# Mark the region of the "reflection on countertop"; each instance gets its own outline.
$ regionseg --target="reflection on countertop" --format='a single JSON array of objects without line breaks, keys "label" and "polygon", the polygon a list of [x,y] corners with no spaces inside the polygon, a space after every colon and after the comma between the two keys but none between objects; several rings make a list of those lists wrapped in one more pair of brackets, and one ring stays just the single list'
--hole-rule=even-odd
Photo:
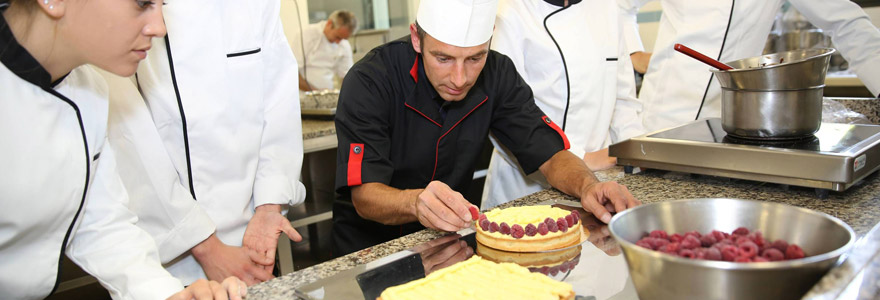
[{"label": "reflection on countertop", "polygon": [[[753,181],[704,176],[696,176],[682,173],[650,170],[637,174],[625,174],[620,167],[595,173],[601,181],[615,180],[627,186],[633,195],[645,203],[650,203],[675,199],[717,197],[751,199],[788,204],[808,208],[835,216],[853,227],[859,237],[865,236],[880,220],[880,179],[876,173],[871,175],[845,192],[839,193],[831,193],[825,200],[815,197],[814,190]],[[315,266],[292,273],[249,288],[249,299],[258,299],[291,298],[293,288],[318,280],[406,249],[439,237],[445,233],[432,230],[425,230],[350,254]],[[862,268],[857,266],[848,271],[834,270],[844,274],[831,279],[823,279],[822,286],[818,286],[811,292],[820,295],[832,295],[834,291],[849,284],[853,276]],[[571,197],[552,189],[538,192],[506,204],[501,207],[531,205],[545,201],[557,199],[576,200]],[[878,249],[856,248],[856,251],[869,251],[872,260]]]}]

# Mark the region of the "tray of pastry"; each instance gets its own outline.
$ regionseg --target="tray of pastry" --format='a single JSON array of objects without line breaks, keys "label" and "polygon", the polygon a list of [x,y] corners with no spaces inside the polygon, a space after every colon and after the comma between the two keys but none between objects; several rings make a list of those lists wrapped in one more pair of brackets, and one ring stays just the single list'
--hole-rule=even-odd
[{"label": "tray of pastry", "polygon": [[339,94],[339,90],[322,90],[320,91],[311,91],[300,94],[300,106],[302,115],[325,116],[335,116]]},{"label": "tray of pastry", "polygon": [[565,248],[555,252],[535,252],[529,253],[500,251],[477,243],[474,229],[466,229],[393,254],[296,288],[311,299],[377,299],[386,289],[423,278],[432,273],[466,260],[475,255],[489,261],[517,263],[532,272],[546,275],[554,280],[569,283],[573,286],[575,299],[637,299],[637,295],[629,277],[626,263],[618,245],[611,236],[606,225],[579,207],[577,202],[561,200],[549,200],[538,205],[551,205],[579,213],[589,242]]}]

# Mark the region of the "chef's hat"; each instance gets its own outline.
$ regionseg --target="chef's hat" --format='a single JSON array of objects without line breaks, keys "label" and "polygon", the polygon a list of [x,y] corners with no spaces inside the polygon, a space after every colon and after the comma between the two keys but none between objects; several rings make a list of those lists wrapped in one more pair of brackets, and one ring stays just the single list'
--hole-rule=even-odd
[{"label": "chef's hat", "polygon": [[486,43],[492,35],[497,10],[498,0],[421,0],[419,6],[416,20],[422,29],[436,39],[447,44],[460,47],[471,47]]}]

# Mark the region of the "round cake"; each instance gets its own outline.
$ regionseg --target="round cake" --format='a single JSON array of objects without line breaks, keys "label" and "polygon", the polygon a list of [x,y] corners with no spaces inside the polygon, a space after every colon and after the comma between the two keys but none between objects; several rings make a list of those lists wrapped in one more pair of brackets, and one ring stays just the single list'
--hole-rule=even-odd
[{"label": "round cake", "polygon": [[577,244],[582,240],[583,230],[577,211],[570,211],[547,205],[533,206],[514,207],[503,209],[494,209],[479,216],[479,222],[477,228],[476,238],[479,243],[489,247],[501,250],[519,252],[532,252],[558,249]]}]

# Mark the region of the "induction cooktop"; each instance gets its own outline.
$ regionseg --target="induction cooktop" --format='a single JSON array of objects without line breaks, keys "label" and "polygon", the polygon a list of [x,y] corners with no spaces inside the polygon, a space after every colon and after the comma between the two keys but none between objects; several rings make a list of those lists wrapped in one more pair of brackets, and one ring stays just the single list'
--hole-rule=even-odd
[{"label": "induction cooktop", "polygon": [[819,130],[812,136],[804,139],[780,141],[759,141],[742,139],[727,135],[723,129],[719,118],[709,118],[695,121],[681,126],[636,137],[610,146],[608,154],[618,158],[618,165],[675,171],[810,187],[822,190],[843,191],[880,168],[880,125],[822,123]]}]

